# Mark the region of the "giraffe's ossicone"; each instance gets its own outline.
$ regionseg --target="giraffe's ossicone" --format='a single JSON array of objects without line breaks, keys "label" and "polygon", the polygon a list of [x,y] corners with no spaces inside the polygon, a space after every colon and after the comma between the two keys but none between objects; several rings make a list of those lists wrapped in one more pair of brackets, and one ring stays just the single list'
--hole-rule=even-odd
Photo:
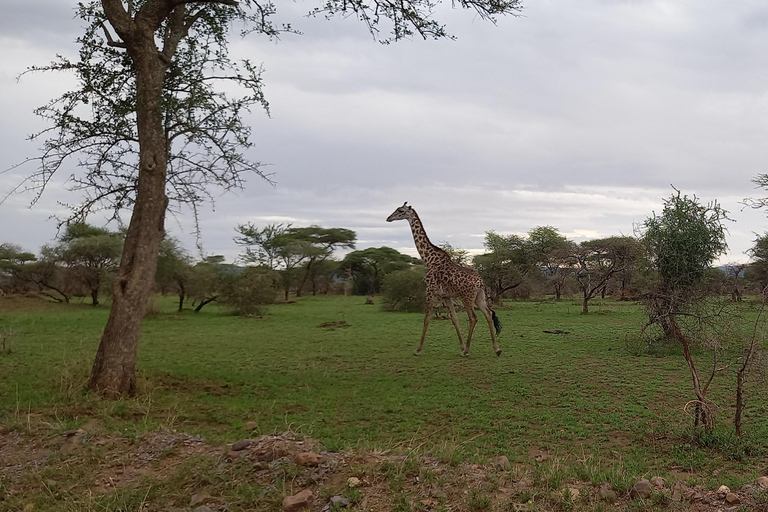
[{"label": "giraffe's ossicone", "polygon": [[[452,261],[446,252],[430,242],[418,215],[412,207],[404,203],[387,218],[387,222],[405,220],[409,221],[417,251],[428,267],[425,279],[426,287],[426,311],[420,343],[414,354],[417,355],[421,352],[430,321],[435,300],[442,300],[448,309],[460,343],[462,357],[468,356],[474,328],[477,322],[477,316],[474,310],[475,306],[480,309],[486,318],[489,326],[493,348],[498,356],[501,352],[496,339],[501,329],[501,324],[496,314],[488,305],[486,287],[481,277],[475,270],[460,265]],[[454,298],[460,299],[469,318],[469,326],[466,343],[464,343],[453,303]]]}]

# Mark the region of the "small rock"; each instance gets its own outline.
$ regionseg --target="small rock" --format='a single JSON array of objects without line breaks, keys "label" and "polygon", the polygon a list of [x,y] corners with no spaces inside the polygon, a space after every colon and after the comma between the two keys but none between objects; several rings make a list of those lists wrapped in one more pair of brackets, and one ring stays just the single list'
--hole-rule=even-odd
[{"label": "small rock", "polygon": [[725,497],[725,502],[729,505],[737,505],[741,503],[741,499],[735,493],[729,492]]},{"label": "small rock", "polygon": [[664,488],[666,485],[666,481],[663,477],[657,476],[655,476],[650,479],[650,483],[654,485],[655,487],[660,488]]},{"label": "small rock", "polygon": [[356,477],[351,477],[347,479],[347,484],[350,488],[354,488],[357,487],[361,485],[361,480]]},{"label": "small rock", "polygon": [[726,485],[722,485],[718,488],[717,493],[718,497],[723,498],[729,493],[731,492],[730,488]]},{"label": "small rock", "polygon": [[501,455],[493,459],[493,464],[496,468],[501,469],[507,469],[510,467],[510,463],[509,458],[503,455]]},{"label": "small rock", "polygon": [[311,508],[314,500],[314,495],[310,489],[306,489],[294,495],[285,497],[282,503],[282,508],[284,512],[294,512],[300,510]]},{"label": "small rock", "polygon": [[706,505],[710,505],[714,504],[716,500],[710,496],[709,495],[705,495],[702,499],[701,502]]},{"label": "small rock", "polygon": [[649,498],[652,493],[652,487],[650,482],[646,479],[640,479],[632,488],[629,493],[631,498],[635,498],[639,497],[644,498]]},{"label": "small rock", "polygon": [[580,489],[574,486],[573,486],[568,485],[566,489],[569,494],[572,501],[576,501],[579,499],[580,495]]},{"label": "small rock", "polygon": [[210,497],[208,494],[204,493],[196,493],[191,497],[189,505],[190,507],[194,507],[201,504],[204,504]]},{"label": "small rock", "polygon": [[609,483],[605,483],[600,486],[598,493],[602,500],[613,502],[618,498],[618,494],[614,491]]},{"label": "small rock", "polygon": [[258,429],[258,422],[254,421],[248,421],[243,425],[243,429],[248,430],[254,430]]},{"label": "small rock", "polygon": [[239,458],[243,452],[241,451],[229,451],[226,458],[233,459],[233,460]]},{"label": "small rock", "polygon": [[704,498],[703,494],[699,492],[695,491],[690,491],[687,496],[688,501],[692,503],[699,502],[703,500]]},{"label": "small rock", "polygon": [[348,498],[338,495],[331,497],[330,502],[331,506],[334,506],[344,508],[348,507],[350,505],[350,501]]},{"label": "small rock", "polygon": [[248,447],[251,443],[251,439],[243,439],[233,443],[232,447],[232,451],[239,451],[243,450]]},{"label": "small rock", "polygon": [[672,489],[672,493],[671,498],[673,502],[679,502],[683,501],[683,498],[688,489],[686,485],[682,482],[678,481],[674,485]]},{"label": "small rock", "polygon": [[323,456],[319,454],[312,452],[302,452],[295,455],[293,459],[296,464],[300,466],[317,466],[323,460]]},{"label": "small rock", "polygon": [[763,489],[768,489],[768,476],[761,476],[756,481],[759,486]]},{"label": "small rock", "polygon": [[755,486],[751,484],[745,484],[740,488],[740,492],[741,492],[745,494],[751,495],[755,493]]}]

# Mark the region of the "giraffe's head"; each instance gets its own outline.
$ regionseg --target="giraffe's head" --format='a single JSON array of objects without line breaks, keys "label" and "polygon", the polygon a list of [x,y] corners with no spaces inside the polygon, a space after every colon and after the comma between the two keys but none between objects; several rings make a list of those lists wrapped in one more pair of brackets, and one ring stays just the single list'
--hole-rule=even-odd
[{"label": "giraffe's head", "polygon": [[390,222],[398,220],[409,220],[413,217],[414,213],[413,208],[407,205],[407,201],[402,206],[397,208],[386,220]]}]

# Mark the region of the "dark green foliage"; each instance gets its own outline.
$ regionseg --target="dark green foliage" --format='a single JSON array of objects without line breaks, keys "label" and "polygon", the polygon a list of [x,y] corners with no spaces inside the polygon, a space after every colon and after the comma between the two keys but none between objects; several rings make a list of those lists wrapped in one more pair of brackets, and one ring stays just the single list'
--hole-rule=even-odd
[{"label": "dark green foliage", "polygon": [[644,222],[644,238],[652,261],[659,275],[660,285],[667,291],[688,291],[701,283],[707,270],[718,256],[726,252],[725,227],[722,222],[727,218],[727,213],[715,202],[704,205],[700,204],[696,197],[690,198],[678,192],[665,201],[662,213],[659,217],[655,214]]},{"label": "dark green foliage", "polygon": [[263,267],[248,267],[241,275],[230,276],[224,280],[218,301],[230,308],[237,314],[241,316],[261,316],[265,311],[264,306],[274,303],[277,290],[276,281],[278,277],[273,270]]},{"label": "dark green foliage", "polygon": [[177,239],[166,236],[161,243],[155,280],[162,294],[172,291],[178,294],[179,300],[179,312],[183,309],[184,301],[188,292],[188,288],[192,273],[192,258]]},{"label": "dark green foliage", "polygon": [[363,295],[372,295],[382,291],[382,283],[385,277],[392,272],[408,268],[421,263],[419,259],[401,253],[393,248],[385,247],[379,247],[355,251],[348,253],[339,265],[345,277],[351,277],[353,281],[353,293]]},{"label": "dark green foliage", "polygon": [[764,289],[768,284],[768,232],[756,238],[753,246],[749,251],[752,261],[749,266],[748,270],[748,274],[751,279],[758,282],[760,289]]},{"label": "dark green foliage", "polygon": [[521,236],[513,234],[507,235],[500,235],[492,231],[487,231],[484,244],[488,252],[477,256],[473,259],[474,267],[483,278],[490,290],[493,302],[498,302],[504,293],[521,285],[525,277],[535,266],[535,259],[527,240]]},{"label": "dark green foliage", "polygon": [[419,266],[417,267],[394,271],[388,274],[384,279],[382,289],[382,309],[389,311],[416,312],[421,312],[425,311],[426,303],[426,287],[424,282],[424,278],[426,274],[426,267]]}]

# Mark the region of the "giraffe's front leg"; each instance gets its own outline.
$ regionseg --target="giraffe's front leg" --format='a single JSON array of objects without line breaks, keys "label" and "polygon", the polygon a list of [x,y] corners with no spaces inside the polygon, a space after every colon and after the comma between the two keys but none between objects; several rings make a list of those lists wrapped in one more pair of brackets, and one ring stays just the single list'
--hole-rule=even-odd
[{"label": "giraffe's front leg", "polygon": [[426,300],[427,298],[426,307],[426,312],[423,327],[422,333],[419,345],[417,349],[415,350],[414,355],[417,356],[419,355],[423,347],[427,330],[430,322],[433,308],[433,297],[428,294]]},{"label": "giraffe's front leg", "polygon": [[461,334],[459,323],[456,314],[452,298],[446,296],[443,300],[447,308],[448,308],[451,320],[455,328],[460,344],[461,354],[464,355],[466,350],[465,344]]}]

